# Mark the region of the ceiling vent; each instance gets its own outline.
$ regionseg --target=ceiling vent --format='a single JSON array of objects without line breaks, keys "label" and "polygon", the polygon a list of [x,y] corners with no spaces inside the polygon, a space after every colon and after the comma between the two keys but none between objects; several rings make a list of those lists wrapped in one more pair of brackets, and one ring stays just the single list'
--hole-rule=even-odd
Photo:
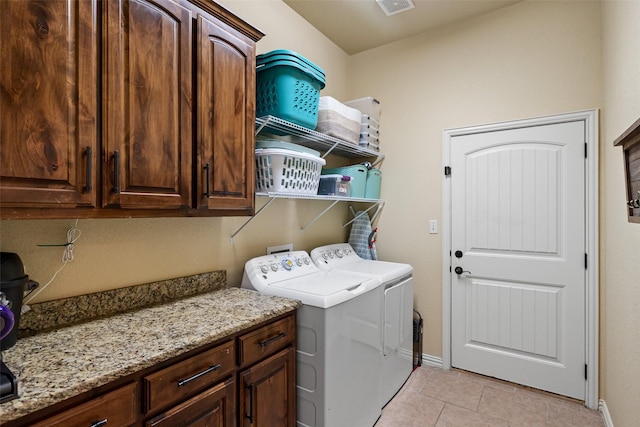
[{"label": "ceiling vent", "polygon": [[377,3],[387,16],[389,16],[405,11],[412,9],[415,7],[414,3],[410,0],[376,0]]}]

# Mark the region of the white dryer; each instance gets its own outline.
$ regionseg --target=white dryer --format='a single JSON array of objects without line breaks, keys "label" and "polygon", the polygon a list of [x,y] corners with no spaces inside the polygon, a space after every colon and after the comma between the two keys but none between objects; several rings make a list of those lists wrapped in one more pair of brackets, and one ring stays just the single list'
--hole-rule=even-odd
[{"label": "white dryer", "polygon": [[314,263],[323,271],[337,272],[339,271],[363,274],[379,279],[382,284],[379,288],[380,300],[380,311],[382,328],[380,350],[382,355],[380,404],[381,408],[389,402],[407,380],[413,369],[413,268],[409,264],[363,259],[358,255],[348,243],[339,243],[316,248],[311,251],[311,257]]},{"label": "white dryer", "polygon": [[242,287],[267,294],[298,299],[304,304],[297,311],[297,355],[296,359],[297,409],[297,425],[307,427],[372,427],[381,414],[379,369],[382,362],[379,347],[381,323],[379,308],[381,303],[380,280],[374,277],[346,271],[329,272],[318,269],[304,250],[262,256],[249,260],[245,265]]}]

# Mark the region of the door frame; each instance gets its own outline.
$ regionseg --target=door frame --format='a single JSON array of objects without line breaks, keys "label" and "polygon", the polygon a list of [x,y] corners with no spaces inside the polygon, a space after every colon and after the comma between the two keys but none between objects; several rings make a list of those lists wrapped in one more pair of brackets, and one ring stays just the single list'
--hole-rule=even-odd
[{"label": "door frame", "polygon": [[[444,130],[442,143],[443,155],[443,170],[450,165],[451,153],[450,145],[453,137],[495,131],[562,123],[572,121],[584,121],[586,150],[585,169],[585,195],[586,211],[585,232],[586,240],[585,245],[587,267],[585,271],[586,288],[585,297],[585,359],[587,376],[585,394],[585,406],[591,409],[598,409],[599,379],[599,360],[598,356],[599,340],[599,255],[598,180],[599,113],[597,109],[562,114],[476,126]],[[452,281],[451,262],[451,178],[445,174],[442,184],[442,337],[443,369],[451,369],[451,285]]]}]

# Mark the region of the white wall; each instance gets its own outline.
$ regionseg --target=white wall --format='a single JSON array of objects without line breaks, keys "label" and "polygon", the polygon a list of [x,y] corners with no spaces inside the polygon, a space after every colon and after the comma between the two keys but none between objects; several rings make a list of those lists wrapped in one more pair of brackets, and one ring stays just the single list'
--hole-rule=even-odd
[{"label": "white wall", "polygon": [[638,427],[640,417],[640,225],[627,222],[625,204],[626,199],[622,147],[613,147],[613,141],[625,130],[640,117],[640,2],[636,1],[602,1],[604,101],[602,120],[601,173],[601,373],[601,397],[605,400],[615,427]]},{"label": "white wall", "polygon": [[381,148],[386,155],[383,165],[382,196],[387,202],[378,225],[378,252],[382,259],[409,261],[415,268],[415,306],[425,318],[425,353],[442,356],[441,287],[441,253],[442,235],[428,234],[428,219],[438,219],[441,223],[442,137],[443,129],[497,122],[601,107],[601,53],[600,10],[597,2],[525,2],[356,55],[351,58],[350,97],[373,96],[381,101]]}]

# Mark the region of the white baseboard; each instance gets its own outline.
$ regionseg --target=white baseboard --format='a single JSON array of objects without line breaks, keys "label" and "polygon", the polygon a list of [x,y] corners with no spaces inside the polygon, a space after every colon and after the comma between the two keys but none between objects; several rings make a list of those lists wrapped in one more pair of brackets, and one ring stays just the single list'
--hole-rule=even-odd
[{"label": "white baseboard", "polygon": [[443,361],[441,357],[437,357],[424,353],[422,355],[422,364],[434,367],[441,368],[443,367]]},{"label": "white baseboard", "polygon": [[601,413],[603,417],[605,424],[606,427],[613,427],[613,422],[607,406],[605,401],[601,398],[599,401],[599,410]]}]

